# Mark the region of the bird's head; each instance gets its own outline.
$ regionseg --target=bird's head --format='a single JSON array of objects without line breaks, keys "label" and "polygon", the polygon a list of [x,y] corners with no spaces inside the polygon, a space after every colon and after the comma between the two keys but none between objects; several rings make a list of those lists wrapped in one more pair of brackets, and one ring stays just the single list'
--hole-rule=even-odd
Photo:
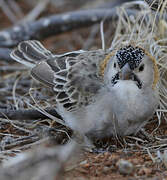
[{"label": "bird's head", "polygon": [[104,79],[107,83],[111,83],[114,87],[114,85],[123,81],[132,82],[140,89],[146,88],[147,87],[151,87],[154,89],[158,80],[159,75],[157,66],[156,61],[153,56],[152,56],[147,52],[141,48],[139,47],[135,47],[131,45],[128,45],[116,51],[114,51],[106,57],[106,58],[101,65],[102,69],[103,71],[104,69]]}]

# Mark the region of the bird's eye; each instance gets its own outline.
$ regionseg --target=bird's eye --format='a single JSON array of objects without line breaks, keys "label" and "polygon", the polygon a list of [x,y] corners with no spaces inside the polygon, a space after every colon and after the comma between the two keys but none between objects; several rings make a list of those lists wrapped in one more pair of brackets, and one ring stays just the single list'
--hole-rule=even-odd
[{"label": "bird's eye", "polygon": [[139,72],[142,72],[144,69],[144,64],[142,64],[139,68]]},{"label": "bird's eye", "polygon": [[114,63],[114,68],[116,68],[116,63]]}]

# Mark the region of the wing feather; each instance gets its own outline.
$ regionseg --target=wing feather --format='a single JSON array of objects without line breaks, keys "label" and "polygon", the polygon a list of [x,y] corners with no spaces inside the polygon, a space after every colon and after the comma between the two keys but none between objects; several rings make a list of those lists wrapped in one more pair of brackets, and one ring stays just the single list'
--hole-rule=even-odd
[{"label": "wing feather", "polygon": [[12,53],[11,55],[15,60],[20,62],[30,67],[31,67],[31,75],[36,79],[46,85],[52,88],[56,95],[57,102],[62,104],[66,109],[71,111],[76,109],[81,106],[86,105],[92,102],[94,96],[103,86],[103,78],[99,72],[99,65],[102,60],[104,60],[107,54],[104,50],[86,51],[76,51],[62,55],[54,55],[49,51],[43,47],[41,43],[37,41],[22,41],[18,46]]}]

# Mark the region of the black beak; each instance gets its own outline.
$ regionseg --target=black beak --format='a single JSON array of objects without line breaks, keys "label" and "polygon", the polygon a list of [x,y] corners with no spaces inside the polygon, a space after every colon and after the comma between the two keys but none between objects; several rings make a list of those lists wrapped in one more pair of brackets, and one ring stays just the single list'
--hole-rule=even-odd
[{"label": "black beak", "polygon": [[132,75],[133,73],[131,69],[130,68],[128,63],[126,63],[122,68],[121,70],[120,77],[122,80],[128,80],[132,79]]},{"label": "black beak", "polygon": [[132,80],[136,82],[136,84],[140,90],[142,88],[142,84],[140,80],[137,76],[137,74],[136,76],[130,68],[128,63],[124,65],[121,70],[120,75],[120,79],[125,80]]},{"label": "black beak", "polygon": [[136,82],[136,84],[140,90],[142,88],[142,84],[139,78],[138,77],[133,71],[130,67],[128,63],[126,63],[121,69],[121,71],[116,74],[112,79],[111,81],[114,86],[120,79],[123,80],[131,80],[135,82]]}]

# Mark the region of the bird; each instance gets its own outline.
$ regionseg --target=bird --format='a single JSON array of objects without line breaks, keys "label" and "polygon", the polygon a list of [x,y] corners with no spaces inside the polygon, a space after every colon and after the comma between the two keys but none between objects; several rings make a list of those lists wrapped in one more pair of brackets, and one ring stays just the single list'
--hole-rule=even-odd
[{"label": "bird", "polygon": [[109,50],[110,49],[102,50],[102,49],[86,51],[76,51],[67,53],[60,55],[56,55],[47,50],[38,40],[28,40],[19,43],[19,45],[12,51],[11,56],[14,60],[29,67],[31,72],[32,77],[46,86],[52,89],[56,100],[56,104],[55,108],[58,113],[63,119],[66,125],[72,129],[89,138],[102,138],[114,136],[118,136],[122,137],[135,134],[143,127],[147,124],[148,120],[152,117],[156,110],[159,103],[159,98],[157,85],[159,77],[159,74],[156,59],[147,50],[132,43],[120,45],[120,48]]}]

